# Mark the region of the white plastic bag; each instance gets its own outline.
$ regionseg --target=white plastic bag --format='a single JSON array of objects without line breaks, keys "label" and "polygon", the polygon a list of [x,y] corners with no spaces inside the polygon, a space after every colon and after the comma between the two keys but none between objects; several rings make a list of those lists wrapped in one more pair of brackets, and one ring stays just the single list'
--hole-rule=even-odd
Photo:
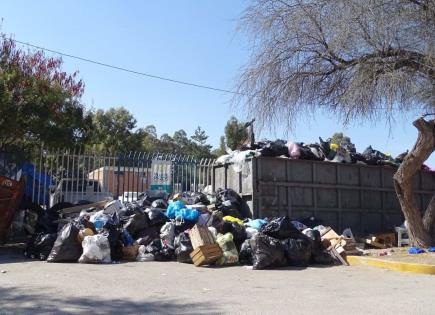
[{"label": "white plastic bag", "polygon": [[208,227],[208,230],[211,232],[214,239],[215,241],[217,236],[218,235],[217,230],[216,228],[211,226],[212,227]]},{"label": "white plastic bag", "polygon": [[141,262],[154,261],[155,258],[153,254],[145,252],[146,247],[143,245],[141,245],[138,250],[138,254],[136,258],[136,262],[137,261]]},{"label": "white plastic bag", "polygon": [[164,245],[168,245],[172,247],[174,246],[175,230],[175,224],[172,222],[166,222],[162,227],[160,231],[160,238],[163,246]]},{"label": "white plastic bag", "polygon": [[83,253],[79,259],[80,263],[111,263],[110,249],[110,245],[107,236],[100,234],[90,236],[86,236],[83,241],[82,244],[83,249]]},{"label": "white plastic bag", "polygon": [[254,228],[251,227],[247,227],[246,229],[247,239],[250,239],[254,237],[258,232],[258,230]]}]

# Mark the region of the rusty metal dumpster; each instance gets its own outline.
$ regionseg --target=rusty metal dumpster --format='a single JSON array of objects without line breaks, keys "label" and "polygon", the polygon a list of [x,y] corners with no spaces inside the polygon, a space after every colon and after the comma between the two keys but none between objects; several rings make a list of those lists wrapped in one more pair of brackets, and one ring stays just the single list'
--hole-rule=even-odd
[{"label": "rusty metal dumpster", "polygon": [[15,211],[18,207],[22,197],[24,190],[24,180],[17,181],[4,176],[0,176],[0,243],[3,243],[6,239]]},{"label": "rusty metal dumpster", "polygon": [[[214,190],[218,188],[231,188],[238,192],[247,203],[250,208],[252,215],[256,218],[287,215],[295,219],[313,216],[320,219],[338,231],[350,226],[354,233],[359,235],[390,230],[404,222],[403,216],[394,190],[392,177],[395,171],[393,167],[334,163],[304,160],[294,160],[279,158],[260,157],[247,160],[241,172],[235,172],[230,164],[214,166],[212,180]],[[417,204],[421,209],[425,209],[435,190],[435,177],[433,173],[421,171],[414,177],[414,186]]]}]

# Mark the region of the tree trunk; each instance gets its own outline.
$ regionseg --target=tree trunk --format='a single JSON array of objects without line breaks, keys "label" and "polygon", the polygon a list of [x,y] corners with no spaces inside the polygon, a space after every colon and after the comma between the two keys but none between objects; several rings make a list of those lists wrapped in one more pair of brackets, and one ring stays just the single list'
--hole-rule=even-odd
[{"label": "tree trunk", "polygon": [[414,246],[426,247],[435,245],[435,235],[431,234],[435,213],[435,202],[433,197],[428,207],[423,220],[420,209],[416,205],[414,201],[414,196],[412,184],[412,180],[414,176],[421,168],[423,164],[433,152],[435,147],[435,120],[427,121],[421,117],[412,124],[419,130],[417,141],[413,148],[404,159],[394,176],[394,186],[403,212],[408,225],[409,235]]},{"label": "tree trunk", "polygon": [[434,193],[423,217],[423,223],[425,228],[434,239],[435,237],[435,193]]}]

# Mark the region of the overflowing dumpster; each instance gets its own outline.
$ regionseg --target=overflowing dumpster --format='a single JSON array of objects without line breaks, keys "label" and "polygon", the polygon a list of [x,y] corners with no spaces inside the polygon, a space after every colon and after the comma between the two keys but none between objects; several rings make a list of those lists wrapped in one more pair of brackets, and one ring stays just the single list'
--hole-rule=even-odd
[{"label": "overflowing dumpster", "polygon": [[[365,234],[391,230],[403,223],[404,219],[393,185],[393,176],[396,169],[389,166],[332,163],[310,160],[296,160],[272,157],[254,157],[243,162],[243,166],[228,164],[214,166],[212,180],[213,191],[219,188],[231,188],[241,195],[254,218],[286,216],[297,219],[312,216],[325,222],[335,229],[340,230],[350,227],[355,234]],[[421,171],[415,175],[414,182],[415,201],[421,209],[425,209],[433,195],[435,188],[435,176],[433,172]]]}]

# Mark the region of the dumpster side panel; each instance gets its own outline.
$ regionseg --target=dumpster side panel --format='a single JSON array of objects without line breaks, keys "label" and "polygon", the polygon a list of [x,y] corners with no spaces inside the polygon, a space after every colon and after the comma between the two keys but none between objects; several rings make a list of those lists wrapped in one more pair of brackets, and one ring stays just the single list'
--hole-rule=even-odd
[{"label": "dumpster side panel", "polygon": [[[313,215],[339,231],[349,226],[357,234],[374,233],[392,229],[401,224],[404,220],[394,188],[393,177],[395,170],[391,167],[339,164],[315,161],[282,159],[278,158],[260,157],[246,162],[252,168],[249,175],[234,172],[231,166],[227,166],[226,171],[227,180],[226,185],[221,176],[216,176],[215,183],[217,187],[232,188],[242,195],[244,199],[253,201],[248,203],[254,217],[267,217],[288,215],[295,219],[299,219]],[[428,204],[435,190],[435,177],[433,173],[425,172],[420,172],[414,177],[413,184],[416,204],[424,211]],[[223,172],[224,166],[216,168],[217,173]]]}]

